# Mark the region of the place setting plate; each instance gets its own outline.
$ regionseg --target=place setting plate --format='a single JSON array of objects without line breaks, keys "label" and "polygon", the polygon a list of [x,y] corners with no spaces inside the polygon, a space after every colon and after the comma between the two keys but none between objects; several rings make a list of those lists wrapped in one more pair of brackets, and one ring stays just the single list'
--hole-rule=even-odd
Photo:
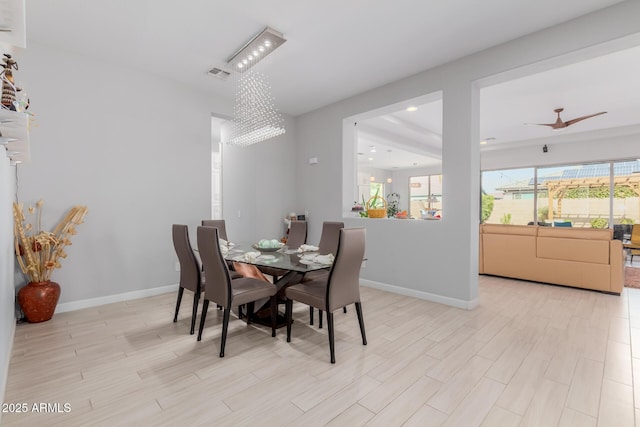
[{"label": "place setting plate", "polygon": [[252,247],[257,250],[263,252],[275,252],[281,249],[281,247],[268,248],[264,248],[257,245],[259,244],[253,244]]}]

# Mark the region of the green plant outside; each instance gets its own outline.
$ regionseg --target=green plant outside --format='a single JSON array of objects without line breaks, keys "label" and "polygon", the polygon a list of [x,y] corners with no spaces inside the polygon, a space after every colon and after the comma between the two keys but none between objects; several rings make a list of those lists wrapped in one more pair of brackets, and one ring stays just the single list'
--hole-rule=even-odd
[{"label": "green plant outside", "polygon": [[591,228],[599,228],[597,229],[607,228],[608,226],[608,222],[606,219],[602,218],[596,218],[590,222],[591,226]]},{"label": "green plant outside", "polygon": [[491,216],[494,206],[494,202],[495,198],[494,196],[483,193],[482,196],[482,222],[484,222]]},{"label": "green plant outside", "polygon": [[[544,222],[544,221],[549,219],[549,208],[548,206],[544,206],[539,208],[538,209],[538,221],[540,222]],[[553,211],[555,217],[555,211]]]},{"label": "green plant outside", "polygon": [[[609,198],[609,185],[593,188],[575,188],[567,190],[564,194],[564,198],[570,199],[589,198],[596,198],[600,199],[605,198]],[[631,187],[624,185],[616,185],[614,188],[614,198],[621,198],[636,197],[637,195]]]},{"label": "green plant outside", "polygon": [[510,213],[505,213],[501,219],[500,218],[500,223],[503,224],[511,224],[511,217],[512,217]]}]

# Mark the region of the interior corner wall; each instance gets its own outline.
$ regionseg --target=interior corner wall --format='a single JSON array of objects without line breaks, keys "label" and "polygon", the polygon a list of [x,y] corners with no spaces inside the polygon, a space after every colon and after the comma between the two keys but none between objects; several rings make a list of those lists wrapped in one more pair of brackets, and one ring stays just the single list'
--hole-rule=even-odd
[{"label": "interior corner wall", "polygon": [[9,364],[12,348],[16,321],[15,314],[14,267],[14,251],[12,203],[15,192],[15,166],[10,166],[10,160],[4,154],[5,149],[1,148],[2,152],[0,152],[0,401],[5,402],[4,398]]},{"label": "interior corner wall", "polygon": [[62,268],[53,272],[52,279],[62,285],[60,304],[88,301],[178,284],[177,259],[171,241],[171,224],[176,223],[187,224],[195,236],[195,226],[211,214],[211,113],[215,111],[227,114],[233,109],[230,101],[218,99],[173,81],[97,58],[70,53],[30,42],[29,48],[17,58],[21,69],[15,75],[29,95],[35,122],[31,129],[31,161],[19,167],[18,196],[26,205],[44,199],[43,228],[50,229],[72,205],[88,205],[88,213],[67,250],[68,258],[61,260]]},{"label": "interior corner wall", "polygon": [[[486,50],[316,110],[298,117],[297,186],[298,205],[306,208],[317,221],[344,219],[346,226],[362,226],[367,228],[367,265],[362,272],[362,279],[381,284],[389,290],[468,308],[477,304],[477,291],[480,155],[478,145],[479,104],[476,83],[482,79],[640,33],[640,1],[628,1]],[[432,93],[443,90],[443,198],[445,215],[441,221],[398,221],[354,218],[347,210],[355,183],[355,157],[346,144],[354,144],[342,124],[351,117],[408,99]],[[310,230],[310,241],[318,240],[320,225],[315,223]],[[317,157],[320,162],[314,166],[306,164],[309,157]]]},{"label": "interior corner wall", "polygon": [[[286,132],[280,136],[245,147],[237,147],[222,143],[222,154],[223,217],[226,223],[227,233],[230,240],[238,242],[250,242],[256,239],[278,239],[284,236],[286,231],[284,220],[285,216],[292,211],[296,211],[296,178],[295,174],[296,130],[296,122],[294,118],[283,114]],[[223,127],[223,133],[229,129],[226,123]]]}]

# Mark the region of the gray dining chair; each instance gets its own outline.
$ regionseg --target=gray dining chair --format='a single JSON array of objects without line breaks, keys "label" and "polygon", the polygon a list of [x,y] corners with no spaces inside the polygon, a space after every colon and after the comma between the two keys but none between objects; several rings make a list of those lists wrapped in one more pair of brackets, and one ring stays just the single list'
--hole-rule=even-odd
[{"label": "gray dining chair", "polygon": [[306,243],[308,231],[307,222],[305,221],[291,221],[289,232],[287,240],[287,245],[289,249],[295,249]]},{"label": "gray dining chair", "polygon": [[201,274],[201,268],[192,248],[189,238],[187,225],[172,224],[172,238],[175,251],[179,261],[180,269],[180,273],[179,286],[175,311],[173,322],[177,322],[180,307],[184,289],[188,289],[194,294],[191,323],[190,334],[194,334],[198,302],[204,285],[204,281]]},{"label": "gray dining chair", "polygon": [[365,251],[365,228],[359,228],[343,229],[340,230],[338,245],[334,262],[327,276],[304,282],[289,287],[285,289],[286,303],[287,335],[287,342],[291,342],[291,331],[293,307],[293,302],[297,301],[326,312],[328,331],[331,363],[335,363],[334,322],[333,312],[350,304],[355,304],[363,345],[367,345],[359,288],[359,278],[360,270]]},{"label": "gray dining chair", "polygon": [[[246,277],[231,279],[229,270],[220,250],[219,241],[219,233],[218,228],[203,226],[197,228],[197,238],[198,246],[207,279],[205,286],[205,291],[199,331],[197,340],[201,342],[209,301],[216,303],[224,309],[220,353],[220,357],[224,357],[225,347],[231,308],[235,306],[247,305],[249,314],[253,312],[254,301],[270,297],[271,307],[271,319],[272,337],[276,336],[276,314],[277,310],[276,295],[277,289],[273,284],[260,280]],[[251,316],[246,316],[248,325],[251,321]]]},{"label": "gray dining chair", "polygon": [[[289,231],[289,235],[287,241],[287,247],[290,249],[295,249],[306,243],[307,235],[307,221],[291,221],[291,225]],[[263,273],[272,276],[274,282],[280,277],[287,273],[289,271],[267,266],[259,266],[258,269]]]},{"label": "gray dining chair", "polygon": [[[324,221],[322,228],[321,235],[318,247],[319,247],[318,253],[321,255],[332,254],[335,256],[337,250],[340,233],[340,229],[344,228],[344,222],[338,222]],[[318,279],[324,277],[329,273],[325,270],[319,270],[308,273],[302,281],[308,281]],[[314,324],[314,310],[311,305],[309,308],[310,326]],[[319,328],[322,328],[323,324],[323,317],[322,310],[319,310],[318,316],[319,318]],[[343,311],[346,313],[346,306]]]},{"label": "gray dining chair", "polygon": [[[218,230],[219,239],[220,238],[228,242],[229,240],[227,236],[226,223],[224,219],[211,219],[209,220],[202,220],[201,222],[202,226],[216,227]],[[233,262],[231,261],[227,261],[227,266],[232,272],[234,271]],[[239,274],[230,273],[232,274],[232,279],[242,276]]]},{"label": "gray dining chair", "polygon": [[214,227],[218,229],[218,234],[220,238],[225,240],[228,241],[227,233],[226,228],[226,223],[224,219],[212,219],[208,220],[202,220],[200,225],[205,226]]}]

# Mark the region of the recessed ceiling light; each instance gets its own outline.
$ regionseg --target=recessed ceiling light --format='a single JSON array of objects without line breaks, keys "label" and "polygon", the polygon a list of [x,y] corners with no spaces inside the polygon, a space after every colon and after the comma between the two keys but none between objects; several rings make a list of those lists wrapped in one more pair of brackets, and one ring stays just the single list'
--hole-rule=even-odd
[{"label": "recessed ceiling light", "polygon": [[369,161],[373,161],[373,157],[369,157],[368,159]]},{"label": "recessed ceiling light", "polygon": [[408,106],[410,107],[406,108],[406,111],[411,112],[417,111],[418,108],[414,106]]}]

